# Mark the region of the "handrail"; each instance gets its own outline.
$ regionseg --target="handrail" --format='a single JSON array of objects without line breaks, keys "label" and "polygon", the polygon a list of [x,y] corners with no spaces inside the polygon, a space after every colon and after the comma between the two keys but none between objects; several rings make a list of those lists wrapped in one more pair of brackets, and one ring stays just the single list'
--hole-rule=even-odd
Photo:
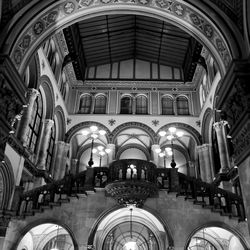
[{"label": "handrail", "polygon": [[177,172],[177,169],[167,168],[156,168],[153,163],[140,160],[130,159],[116,161],[111,164],[109,168],[105,167],[101,167],[91,168],[76,175],[68,174],[61,180],[58,180],[48,184],[23,193],[20,197],[17,209],[17,215],[30,213],[32,214],[36,211],[43,209],[44,206],[52,206],[64,201],[67,201],[70,196],[77,196],[81,194],[86,194],[86,190],[94,190],[94,188],[105,188],[106,184],[115,183],[121,181],[149,182],[157,185],[158,189],[164,189],[170,192],[176,192],[176,196],[183,196],[187,199],[192,199],[195,204],[198,204],[205,208],[209,208],[215,212],[219,212],[230,217],[237,217],[241,220],[245,220],[245,212],[242,197],[236,194],[220,188],[213,184],[207,183],[195,178]]}]

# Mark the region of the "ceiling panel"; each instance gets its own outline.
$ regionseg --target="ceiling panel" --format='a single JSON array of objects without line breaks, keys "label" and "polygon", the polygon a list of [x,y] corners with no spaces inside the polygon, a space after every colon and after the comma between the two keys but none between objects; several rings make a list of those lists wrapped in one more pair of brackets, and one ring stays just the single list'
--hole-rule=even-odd
[{"label": "ceiling panel", "polygon": [[[181,29],[167,22],[149,17],[132,15],[105,15],[86,20],[81,21],[69,28],[65,29],[65,33],[68,32],[66,38],[67,44],[75,44],[69,49],[77,55],[77,50],[81,47],[82,53],[85,57],[81,59],[84,63],[85,67],[89,67],[98,65],[111,63],[127,59],[141,59],[156,63],[160,63],[164,65],[179,67],[189,71],[191,68],[190,60],[187,61],[187,54],[192,55],[190,43],[194,41],[190,35]],[[78,41],[72,43],[72,40]],[[70,38],[69,33],[72,34]]]}]

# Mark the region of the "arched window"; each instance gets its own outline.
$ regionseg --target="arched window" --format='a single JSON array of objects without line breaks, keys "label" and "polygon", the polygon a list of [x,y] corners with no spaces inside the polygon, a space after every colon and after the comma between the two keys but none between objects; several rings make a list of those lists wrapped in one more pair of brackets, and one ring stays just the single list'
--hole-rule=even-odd
[{"label": "arched window", "polygon": [[177,114],[180,115],[189,115],[189,105],[188,98],[184,96],[179,96],[179,98],[178,96],[176,100],[177,104]]},{"label": "arched window", "polygon": [[147,108],[148,106],[147,97],[143,95],[140,95],[136,97],[136,114],[148,114],[148,110]]},{"label": "arched window", "polygon": [[28,145],[30,150],[33,152],[35,152],[37,144],[38,136],[41,128],[42,114],[42,101],[40,91],[39,94],[36,99],[34,103],[33,111],[31,116],[31,120],[29,124],[29,128],[27,136]]},{"label": "arched window", "polygon": [[121,108],[120,113],[123,114],[132,114],[132,100],[131,96],[124,96],[123,98],[122,96],[121,103]]},{"label": "arched window", "polygon": [[94,113],[97,114],[105,114],[106,112],[106,96],[104,95],[98,95],[97,97],[96,95],[95,102]]},{"label": "arched window", "polygon": [[[50,173],[51,172],[52,162],[54,150],[55,142],[55,133],[56,133],[55,129],[55,125],[54,124],[51,129],[51,133],[49,143],[47,150],[46,165],[46,171],[47,169]],[[55,124],[55,122],[53,123]]]},{"label": "arched window", "polygon": [[173,102],[173,98],[172,98],[168,96],[163,96],[161,101],[162,103],[162,114],[165,115],[173,115],[174,113]]},{"label": "arched window", "polygon": [[86,94],[82,96],[80,100],[79,113],[85,114],[89,114],[91,111],[92,101],[92,97],[90,96],[92,95]]}]

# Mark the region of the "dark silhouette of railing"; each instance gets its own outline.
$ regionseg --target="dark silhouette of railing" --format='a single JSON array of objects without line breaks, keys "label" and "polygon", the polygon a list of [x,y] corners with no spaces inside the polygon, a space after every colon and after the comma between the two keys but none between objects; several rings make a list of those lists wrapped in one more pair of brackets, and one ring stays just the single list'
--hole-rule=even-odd
[{"label": "dark silhouette of railing", "polygon": [[193,199],[194,204],[198,204],[205,208],[210,208],[214,212],[218,212],[222,215],[225,215],[231,217],[237,217],[241,221],[245,220],[245,213],[243,201],[242,197],[236,194],[223,189],[219,188],[215,185],[203,182],[201,180],[191,177],[185,176],[184,174],[178,173],[179,177],[179,190],[176,196],[183,196],[187,199]]},{"label": "dark silhouette of railing", "polygon": [[116,161],[111,164],[109,168],[105,167],[89,168],[87,170],[76,175],[68,174],[62,179],[23,193],[19,197],[19,201],[13,211],[2,211],[2,216],[6,215],[13,216],[22,216],[33,215],[37,212],[41,212],[47,208],[52,208],[55,206],[60,206],[62,203],[70,201],[70,197],[74,196],[78,198],[82,195],[87,195],[87,191],[95,191],[95,188],[104,188],[107,184],[127,181],[131,183],[131,181],[136,183],[143,182],[152,183],[157,186],[159,190],[165,190],[169,192],[175,192],[177,197],[184,196],[186,200],[192,200],[194,204],[200,205],[204,208],[208,208],[215,212],[219,212],[222,216],[237,217],[240,221],[245,220],[245,213],[242,198],[236,194],[222,189],[213,184],[205,183],[200,180],[177,172],[177,169],[167,168],[157,168],[153,163],[141,160],[130,159]]}]

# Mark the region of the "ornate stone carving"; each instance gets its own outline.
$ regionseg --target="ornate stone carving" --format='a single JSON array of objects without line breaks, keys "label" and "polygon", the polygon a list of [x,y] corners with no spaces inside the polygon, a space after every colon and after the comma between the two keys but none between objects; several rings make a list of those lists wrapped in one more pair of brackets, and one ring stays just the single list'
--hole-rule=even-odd
[{"label": "ornate stone carving", "polygon": [[136,5],[156,9],[161,12],[166,13],[170,16],[173,16],[173,20],[179,19],[180,23],[184,22],[193,27],[197,34],[201,33],[208,39],[208,43],[210,43],[210,47],[216,49],[224,64],[225,68],[227,68],[231,61],[231,54],[223,36],[220,31],[209,18],[207,14],[202,12],[193,6],[184,2],[179,0],[159,0],[155,1],[149,0],[101,0],[97,1],[89,0],[79,0],[75,1],[62,1],[57,4],[51,6],[51,8],[47,8],[47,12],[37,15],[33,22],[28,25],[23,29],[23,33],[16,39],[17,41],[13,47],[12,56],[13,61],[18,69],[22,64],[23,59],[30,49],[44,33],[54,29],[58,22],[62,23],[66,20],[74,20],[74,16],[84,15],[88,8],[93,8],[105,5],[111,5],[115,6],[122,5],[129,7],[132,5]]},{"label": "ornate stone carving", "polygon": [[250,149],[250,122],[249,119],[247,123],[245,123],[245,124],[237,135],[233,138],[234,149],[234,153],[236,160],[237,158],[239,159],[241,155],[246,154]]},{"label": "ornate stone carving", "polygon": [[1,88],[0,95],[0,107],[1,113],[5,118],[8,122],[10,124],[12,124],[15,119],[16,115],[20,114],[22,111],[23,107],[18,98],[15,94],[13,90],[12,90],[7,82],[7,80],[2,77],[4,76],[0,76],[0,90]]},{"label": "ornate stone carving", "polygon": [[158,194],[158,189],[155,183],[146,182],[142,181],[130,180],[132,181],[121,181],[115,182],[108,184],[105,188],[106,192],[114,198],[120,205],[125,206],[132,204],[136,205],[138,207],[142,207],[145,201],[148,197],[152,197]]}]

